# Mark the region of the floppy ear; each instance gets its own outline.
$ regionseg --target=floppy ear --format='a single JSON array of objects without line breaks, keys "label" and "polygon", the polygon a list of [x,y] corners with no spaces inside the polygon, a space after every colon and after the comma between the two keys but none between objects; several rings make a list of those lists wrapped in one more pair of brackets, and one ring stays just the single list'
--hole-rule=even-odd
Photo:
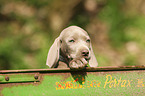
[{"label": "floppy ear", "polygon": [[59,37],[57,38],[56,38],[53,44],[50,48],[48,54],[46,64],[47,65],[51,68],[55,68],[53,67],[57,66],[57,63],[59,59],[59,53],[60,45],[60,41]]},{"label": "floppy ear", "polygon": [[89,63],[90,67],[97,67],[98,65],[98,63],[95,56],[91,45],[91,50],[90,55],[91,53],[91,60],[90,58]]}]

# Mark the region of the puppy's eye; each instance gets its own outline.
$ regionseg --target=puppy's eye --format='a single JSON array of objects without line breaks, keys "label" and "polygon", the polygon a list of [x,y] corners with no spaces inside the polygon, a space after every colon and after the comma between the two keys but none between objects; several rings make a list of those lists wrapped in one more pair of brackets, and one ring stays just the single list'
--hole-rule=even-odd
[{"label": "puppy's eye", "polygon": [[86,42],[89,43],[90,41],[90,39],[87,39]]},{"label": "puppy's eye", "polygon": [[69,42],[73,42],[72,43],[76,41],[72,39],[73,40],[69,40]]}]

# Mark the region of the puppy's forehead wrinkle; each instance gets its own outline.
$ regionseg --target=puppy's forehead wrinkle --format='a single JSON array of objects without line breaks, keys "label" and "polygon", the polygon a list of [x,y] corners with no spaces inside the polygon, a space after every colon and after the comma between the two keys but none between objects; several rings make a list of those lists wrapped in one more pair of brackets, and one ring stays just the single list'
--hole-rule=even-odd
[{"label": "puppy's forehead wrinkle", "polygon": [[60,35],[60,38],[71,36],[77,35],[78,36],[88,36],[88,33],[86,31],[79,27],[75,26],[71,26],[67,28],[62,31]]}]

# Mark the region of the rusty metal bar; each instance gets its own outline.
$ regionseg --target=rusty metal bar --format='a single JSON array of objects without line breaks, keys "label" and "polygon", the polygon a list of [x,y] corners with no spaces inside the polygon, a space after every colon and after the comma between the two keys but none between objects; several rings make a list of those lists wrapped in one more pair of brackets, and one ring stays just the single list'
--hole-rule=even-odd
[{"label": "rusty metal bar", "polygon": [[89,67],[83,70],[71,70],[68,68],[59,68],[55,69],[57,68],[49,69],[34,69],[20,70],[0,70],[0,74],[15,73],[21,73],[36,72],[52,72],[50,73],[55,72],[65,72],[80,71],[85,71],[89,72],[98,71],[127,71],[132,70],[130,71],[135,70],[145,70],[145,65],[140,65],[142,66],[117,66],[103,67],[99,67],[93,68]]}]

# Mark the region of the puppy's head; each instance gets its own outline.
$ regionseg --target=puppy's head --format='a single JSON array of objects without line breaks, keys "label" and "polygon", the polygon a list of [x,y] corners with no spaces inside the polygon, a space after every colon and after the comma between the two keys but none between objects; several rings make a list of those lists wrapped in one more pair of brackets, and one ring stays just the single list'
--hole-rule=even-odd
[{"label": "puppy's head", "polygon": [[90,68],[91,67],[97,67],[98,64],[96,59],[90,42],[90,38],[87,33],[86,31],[79,27],[75,26],[71,26],[63,30],[58,38],[56,38],[54,42],[50,48],[48,53],[46,65],[47,65],[51,68],[56,67],[57,65],[57,63],[59,59],[60,55],[64,57],[62,58],[66,58],[68,63],[73,60],[80,59],[82,60],[83,57],[83,63],[87,61],[89,61]]},{"label": "puppy's head", "polygon": [[91,55],[90,54],[91,46],[90,42],[90,38],[86,31],[80,28],[81,27],[74,26],[70,26],[72,27],[69,27],[63,30],[61,34],[60,35],[60,44],[61,42],[60,46],[62,54],[66,56],[69,60],[84,58],[87,60],[89,60]]}]

